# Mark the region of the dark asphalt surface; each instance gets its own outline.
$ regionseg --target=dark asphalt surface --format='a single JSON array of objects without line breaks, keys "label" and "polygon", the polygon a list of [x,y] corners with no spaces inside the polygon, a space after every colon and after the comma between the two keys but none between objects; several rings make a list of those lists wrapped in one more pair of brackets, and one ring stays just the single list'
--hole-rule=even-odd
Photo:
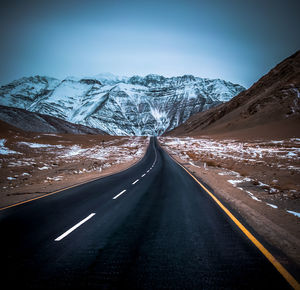
[{"label": "dark asphalt surface", "polygon": [[[1,279],[2,289],[233,289],[289,289],[289,285],[273,266],[244,235],[216,204],[184,170],[170,158],[166,152],[158,145],[156,140],[152,138],[146,155],[138,164],[123,172],[101,179],[25,204],[0,211],[0,223]],[[96,214],[58,242],[54,240],[93,213]],[[114,199],[123,190],[127,191]]]}]

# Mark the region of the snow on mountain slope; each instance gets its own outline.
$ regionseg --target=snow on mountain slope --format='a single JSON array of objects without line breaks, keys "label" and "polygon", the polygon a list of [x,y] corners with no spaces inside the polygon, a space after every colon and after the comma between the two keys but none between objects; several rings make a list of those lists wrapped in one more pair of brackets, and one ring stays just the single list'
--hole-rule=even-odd
[{"label": "snow on mountain slope", "polygon": [[104,73],[101,73],[96,75],[92,77],[89,78],[93,79],[100,80],[102,84],[111,85],[111,84],[115,84],[121,82],[125,82],[130,78],[123,76],[118,76],[108,72]]},{"label": "snow on mountain slope", "polygon": [[245,89],[241,86],[218,79],[214,80],[195,77],[190,75],[168,78],[152,74],[144,77],[134,76],[130,78],[124,77],[119,77],[109,74],[105,74],[92,78],[78,79],[70,77],[61,81],[51,78],[38,76],[20,79],[0,88],[0,105],[22,108],[27,110],[57,117],[73,123],[81,124],[100,129],[112,135],[160,135],[178,126],[192,115],[227,101]]},{"label": "snow on mountain slope", "polygon": [[34,102],[36,98],[41,98],[42,96],[47,94],[54,90],[55,88],[61,81],[57,79],[53,78],[46,77],[40,76],[33,77],[24,77],[20,79],[14,81],[7,85],[1,86],[0,91],[1,105],[8,106],[16,107],[29,110],[30,105]]}]

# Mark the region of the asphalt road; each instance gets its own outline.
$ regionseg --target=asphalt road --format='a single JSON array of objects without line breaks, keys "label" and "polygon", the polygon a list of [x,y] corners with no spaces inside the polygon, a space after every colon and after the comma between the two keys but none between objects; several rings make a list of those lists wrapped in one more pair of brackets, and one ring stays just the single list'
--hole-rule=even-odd
[{"label": "asphalt road", "polygon": [[203,189],[158,145],[156,140],[152,138],[146,155],[138,164],[123,172],[63,191],[47,197],[0,211],[1,289],[193,289],[289,289],[289,285],[275,268],[229,218]]}]

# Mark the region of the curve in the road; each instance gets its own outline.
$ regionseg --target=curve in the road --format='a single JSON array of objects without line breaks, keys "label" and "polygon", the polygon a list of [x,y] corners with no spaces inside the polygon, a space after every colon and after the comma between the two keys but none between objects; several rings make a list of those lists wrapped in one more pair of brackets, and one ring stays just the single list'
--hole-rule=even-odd
[{"label": "curve in the road", "polygon": [[54,194],[0,211],[0,225],[1,231],[0,248],[3,284],[24,289],[131,289],[281,289],[297,288],[299,284],[282,275],[253,243],[253,239],[246,239],[245,232],[234,217],[214,195],[206,194],[210,192],[201,182],[178,164],[161,148],[155,139],[151,138],[146,154],[140,162],[125,171],[62,191],[58,194]]}]

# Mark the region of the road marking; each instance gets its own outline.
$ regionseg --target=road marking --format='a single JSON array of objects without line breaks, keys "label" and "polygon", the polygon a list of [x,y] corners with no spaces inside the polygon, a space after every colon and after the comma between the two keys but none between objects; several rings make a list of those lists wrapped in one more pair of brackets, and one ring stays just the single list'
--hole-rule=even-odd
[{"label": "road marking", "polygon": [[132,183],[132,185],[136,184],[139,180],[138,178],[137,180]]},{"label": "road marking", "polygon": [[230,218],[240,229],[250,240],[259,250],[273,265],[294,289],[300,289],[300,285],[296,279],[284,268],[268,250],[249,232],[233,214],[220,202],[218,198],[207,189],[201,182],[182,165],[179,163],[171,156],[174,161],[180,166],[199,184],[211,197],[220,207]]},{"label": "road marking", "polygon": [[126,188],[125,190],[121,191],[119,194],[112,198],[115,199],[119,197],[119,196],[126,192]]},{"label": "road marking", "polygon": [[[105,176],[103,177],[97,177],[93,179],[79,183],[74,185],[57,190],[40,196],[29,199],[19,202],[5,206],[0,208],[0,211],[4,210],[21,205],[40,199],[56,194],[79,186],[85,184],[101,179],[107,177]],[[109,176],[123,171],[122,169],[121,171],[109,175]],[[154,147],[154,142],[153,144],[153,149]],[[150,142],[149,145],[150,147]],[[155,153],[156,155],[156,150]]]},{"label": "road marking", "polygon": [[147,174],[146,173],[141,176],[142,177],[143,177]]},{"label": "road marking", "polygon": [[94,213],[91,214],[81,221],[68,230],[64,233],[54,240],[55,241],[60,241],[76,229],[91,218],[96,214]]}]

